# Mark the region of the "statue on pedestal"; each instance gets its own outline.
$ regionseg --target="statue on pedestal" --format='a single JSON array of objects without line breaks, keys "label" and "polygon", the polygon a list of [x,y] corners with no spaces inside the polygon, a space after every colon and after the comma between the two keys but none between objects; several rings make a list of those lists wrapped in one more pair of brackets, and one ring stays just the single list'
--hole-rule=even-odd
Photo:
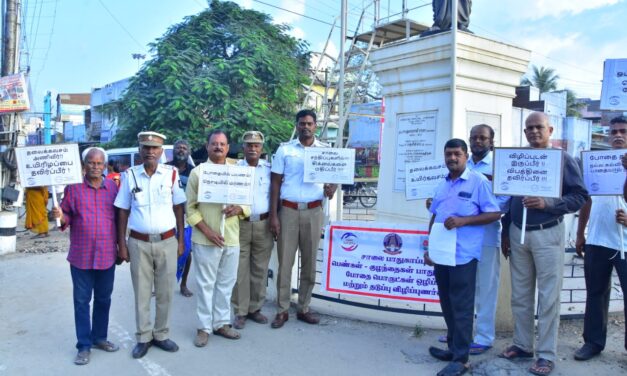
[{"label": "statue on pedestal", "polygon": [[[434,23],[432,27],[420,34],[421,37],[431,35],[450,30],[451,26],[451,18],[452,0],[433,0],[432,4],[434,16],[433,17]],[[458,0],[458,30],[469,32],[468,28],[470,15],[471,12],[472,0]]]}]

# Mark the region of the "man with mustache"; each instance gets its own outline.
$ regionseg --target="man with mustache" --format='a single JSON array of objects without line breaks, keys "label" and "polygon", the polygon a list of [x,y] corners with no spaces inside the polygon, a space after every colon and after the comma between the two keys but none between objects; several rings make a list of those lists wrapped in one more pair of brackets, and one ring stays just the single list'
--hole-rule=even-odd
[{"label": "man with mustache", "polygon": [[[178,172],[173,167],[159,163],[166,137],[159,133],[150,131],[138,133],[139,151],[143,164],[131,167],[123,174],[119,191],[114,204],[118,209],[117,233],[120,258],[131,263],[131,274],[135,296],[136,333],[137,343],[132,352],[132,356],[137,359],[145,356],[152,344],[168,352],[178,352],[178,345],[170,339],[168,326],[176,267],[176,258],[184,252],[184,209],[185,195],[180,186]],[[154,326],[150,318],[150,304],[154,285],[155,301],[156,299]],[[128,243],[126,239],[127,227],[130,229]]]},{"label": "man with mustache", "polygon": [[316,277],[316,257],[322,229],[323,218],[322,201],[325,197],[332,198],[337,188],[335,184],[304,183],[304,155],[306,147],[328,147],[328,145],[317,140],[315,136],[316,126],[316,113],[311,110],[301,110],[296,115],[296,130],[299,138],[282,144],[278,149],[273,160],[271,179],[270,230],[277,241],[279,268],[277,283],[277,295],[278,311],[271,325],[272,328],[281,328],[289,317],[288,310],[290,306],[291,286],[291,275],[297,250],[301,252],[298,296],[297,319],[310,324],[319,324],[319,316],[308,310]]},{"label": "man with mustache", "polygon": [[269,262],[274,243],[272,235],[269,230],[269,222],[270,182],[271,166],[269,162],[260,158],[263,151],[264,135],[257,131],[248,131],[242,136],[245,159],[238,162],[238,165],[255,167],[253,200],[250,217],[240,220],[240,253],[237,282],[233,291],[232,302],[235,314],[234,328],[239,329],[244,328],[246,320],[250,319],[258,324],[267,324],[268,318],[260,312],[265,301],[268,267]]},{"label": "man with mustache", "polygon": [[[190,173],[194,166],[189,163],[190,149],[190,145],[186,140],[180,139],[175,142],[173,146],[173,160],[165,164],[177,167],[180,178],[181,188],[185,191]],[[194,294],[187,288],[187,280],[190,268],[192,255],[191,254],[191,234],[192,230],[190,225],[186,223],[185,226],[185,233],[184,237],[185,241],[185,249],[184,253],[179,259],[178,264],[182,263],[182,271],[180,264],[177,268],[177,278],[181,278],[180,287],[180,293],[186,297],[190,297]]]},{"label": "man with mustache", "polygon": [[[576,251],[578,255],[584,257],[584,269],[587,293],[583,335],[584,345],[574,353],[574,359],[582,361],[588,360],[602,353],[606,343],[609,301],[611,289],[612,270],[615,269],[621,285],[625,307],[627,307],[627,261],[620,258],[621,242],[620,234],[616,229],[616,223],[620,224],[624,242],[622,247],[627,249],[627,223],[626,218],[627,206],[623,197],[613,196],[592,196],[580,210],[576,244]],[[627,149],[627,118],[621,116],[610,120],[610,144],[613,149]],[[627,349],[627,328],[625,334],[625,349]],[[588,227],[588,238],[585,237],[586,224]]]},{"label": "man with mustache", "polygon": [[[563,273],[565,246],[565,239],[563,218],[564,214],[573,213],[580,209],[588,199],[588,194],[582,179],[580,169],[572,157],[563,151],[563,177],[561,198],[529,197],[511,197],[508,214],[503,217],[502,252],[506,258],[511,256],[510,263],[512,292],[511,301],[514,324],[513,345],[509,347],[499,356],[507,359],[534,358],[534,339],[535,291],[537,285],[538,297],[537,359],[529,369],[532,374],[547,375],[553,371],[557,357],[557,340],[560,317],[560,297]],[[526,118],[524,132],[530,146],[535,149],[546,149],[551,147],[550,139],[553,129],[546,114],[535,111]],[[524,244],[520,244],[522,220],[524,208],[528,208]]]},{"label": "man with mustache", "polygon": [[502,214],[490,187],[490,183],[485,176],[467,168],[468,153],[466,143],[459,139],[452,139],[447,141],[444,147],[444,159],[450,174],[437,187],[430,209],[432,216],[430,223],[430,233],[434,223],[441,223],[448,230],[456,229],[455,266],[436,264],[430,257],[429,252],[425,252],[425,263],[433,266],[440,299],[440,304],[447,327],[448,350],[429,347],[429,353],[437,359],[450,362],[447,366],[439,372],[437,376],[451,376],[464,374],[469,368],[468,361],[472,335],[477,264],[481,256],[482,242],[484,234],[484,225],[498,220]]},{"label": "man with mustache", "polygon": [[[229,146],[227,135],[222,130],[214,130],[208,135],[206,147],[208,154],[208,160],[191,171],[186,191],[187,199],[187,222],[193,226],[192,235],[192,250],[194,257],[192,264],[194,269],[199,290],[197,294],[197,315],[200,323],[194,342],[195,346],[202,347],[207,345],[210,333],[234,340],[239,339],[241,335],[230,324],[231,309],[230,304],[231,296],[237,276],[239,253],[239,219],[250,215],[250,208],[246,206],[199,202],[199,179],[204,165],[215,164],[226,165]],[[224,234],[220,233],[223,226]]]},{"label": "man with mustache", "polygon": [[[67,259],[69,261],[73,288],[74,314],[78,353],[74,360],[74,364],[81,365],[89,364],[91,347],[114,353],[119,347],[107,339],[111,295],[113,290],[117,252],[117,240],[114,201],[118,190],[114,181],[101,177],[107,162],[107,154],[102,148],[92,147],[82,152],[85,174],[83,183],[70,185],[65,188],[64,197],[60,208],[56,207],[52,209],[53,217],[60,220],[62,232],[70,227],[70,247]],[[93,321],[90,321],[90,303],[93,294]]]}]

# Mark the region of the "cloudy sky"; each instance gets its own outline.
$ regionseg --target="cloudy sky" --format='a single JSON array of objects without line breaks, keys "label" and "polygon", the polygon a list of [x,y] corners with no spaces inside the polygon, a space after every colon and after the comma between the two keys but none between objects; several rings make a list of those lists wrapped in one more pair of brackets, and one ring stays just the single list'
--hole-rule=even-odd
[{"label": "cloudy sky", "polygon": [[[22,61],[31,67],[30,79],[35,104],[39,108],[46,91],[59,92],[88,92],[93,88],[133,75],[143,61],[132,59],[133,53],[148,54],[147,45],[163,34],[169,26],[182,21],[185,16],[196,14],[207,7],[205,0],[159,0],[24,0],[23,34],[27,47],[23,50]],[[532,51],[532,64],[553,68],[560,76],[559,87],[573,89],[581,97],[599,98],[600,94],[603,61],[608,58],[627,58],[627,34],[622,26],[627,18],[627,0],[474,0],[470,27],[476,34],[527,48]],[[292,26],[292,34],[309,42],[312,51],[321,50],[331,29],[330,25],[340,13],[340,0],[236,0],[240,5],[270,14],[276,23],[286,23]],[[373,10],[370,0],[349,0],[349,29],[354,30],[362,10],[365,6],[367,18],[361,28],[372,28]],[[426,24],[431,24],[431,0],[407,0],[411,11],[408,18]],[[398,18],[402,0],[381,0],[381,17]],[[339,43],[339,29],[332,36],[331,54],[336,56]]]}]

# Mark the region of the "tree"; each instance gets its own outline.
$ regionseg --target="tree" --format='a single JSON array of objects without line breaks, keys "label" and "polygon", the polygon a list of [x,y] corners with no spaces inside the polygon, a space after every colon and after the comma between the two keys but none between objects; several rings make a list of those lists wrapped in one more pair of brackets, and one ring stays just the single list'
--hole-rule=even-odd
[{"label": "tree", "polygon": [[585,105],[584,103],[577,101],[576,93],[570,89],[565,89],[567,96],[567,116],[581,117],[580,111]]},{"label": "tree", "polygon": [[559,75],[555,74],[555,70],[551,68],[539,67],[532,65],[533,74],[530,78],[524,77],[521,81],[521,85],[526,86],[526,85],[533,86],[539,89],[540,93],[542,93],[557,90],[557,82],[559,78]]},{"label": "tree", "polygon": [[181,23],[173,26],[160,38],[150,45],[153,56],[132,79],[128,89],[120,102],[119,112],[122,126],[115,139],[116,145],[134,145],[137,133],[144,129],[162,132],[171,140],[184,137],[195,147],[203,144],[209,131],[218,128],[223,130],[236,142],[246,130],[258,130],[265,133],[267,150],[274,150],[279,143],[288,140],[294,125],[293,117],[299,102],[300,85],[307,81],[308,54],[306,43],[286,34],[290,27],[284,25],[273,25],[268,15],[252,10],[241,9],[236,3],[212,0],[208,9],[196,15],[188,17]]}]

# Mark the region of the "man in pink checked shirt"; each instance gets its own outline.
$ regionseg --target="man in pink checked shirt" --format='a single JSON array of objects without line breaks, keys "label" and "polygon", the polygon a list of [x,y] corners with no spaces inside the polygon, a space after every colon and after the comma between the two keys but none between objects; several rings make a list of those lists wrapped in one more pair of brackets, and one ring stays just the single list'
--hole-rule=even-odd
[{"label": "man in pink checked shirt", "polygon": [[[82,155],[86,174],[82,183],[66,186],[61,208],[53,208],[52,213],[54,217],[60,219],[62,231],[70,227],[70,247],[68,257],[73,285],[74,313],[78,352],[74,360],[75,365],[89,364],[91,347],[114,353],[120,347],[107,340],[109,313],[113,288],[117,250],[117,235],[115,221],[115,208],[113,204],[118,190],[115,182],[103,178],[102,174],[107,162],[106,152],[100,148],[89,148]],[[90,303],[93,292],[93,322],[90,322]]]}]

